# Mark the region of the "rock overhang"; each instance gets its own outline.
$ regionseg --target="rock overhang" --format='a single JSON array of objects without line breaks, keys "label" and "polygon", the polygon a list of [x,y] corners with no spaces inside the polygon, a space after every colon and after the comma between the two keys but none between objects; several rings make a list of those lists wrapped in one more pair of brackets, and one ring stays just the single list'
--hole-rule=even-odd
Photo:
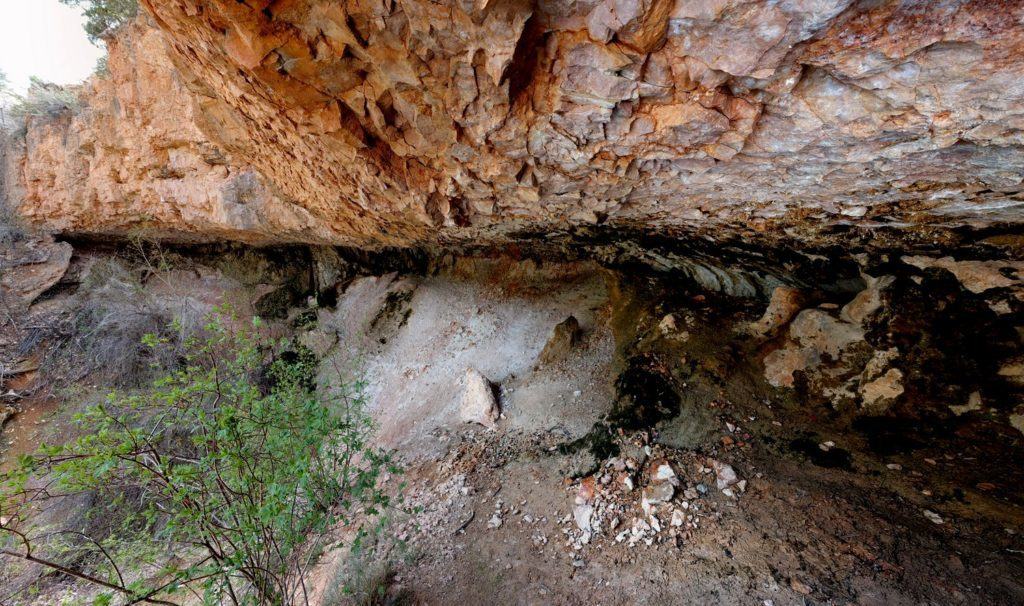
[{"label": "rock overhang", "polygon": [[1024,52],[1023,7],[1017,2],[862,3],[839,0],[803,3],[659,0],[564,2],[377,2],[179,0],[141,2],[147,14],[111,42],[111,78],[95,81],[87,94],[89,110],[66,121],[30,127],[21,159],[8,163],[9,180],[23,190],[21,211],[36,223],[70,233],[148,232],[166,237],[274,243],[334,244],[366,248],[519,246],[568,233],[576,244],[612,236],[637,243],[636,234],[684,240],[767,242],[817,251],[853,240],[882,249],[931,245],[954,250],[993,234],[1017,233],[1024,205]]}]

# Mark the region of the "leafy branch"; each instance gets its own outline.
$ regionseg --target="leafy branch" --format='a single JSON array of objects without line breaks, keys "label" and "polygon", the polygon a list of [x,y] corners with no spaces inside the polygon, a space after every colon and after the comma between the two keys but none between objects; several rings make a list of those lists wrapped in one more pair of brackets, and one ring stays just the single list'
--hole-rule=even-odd
[{"label": "leafy branch", "polygon": [[[337,524],[358,526],[357,520],[375,520],[390,503],[380,481],[383,472],[398,473],[389,455],[370,446],[372,426],[364,411],[360,385],[340,385],[328,390],[315,390],[316,360],[308,355],[281,356],[268,362],[266,350],[258,345],[259,322],[241,329],[235,319],[218,315],[205,326],[202,337],[187,341],[183,363],[142,392],[113,394],[75,418],[84,435],[59,446],[44,446],[14,471],[0,477],[0,533],[16,538],[0,554],[20,558],[121,594],[131,603],[171,604],[165,599],[181,591],[202,590],[205,603],[297,605],[308,601],[305,577],[312,558],[301,556],[302,548],[320,540]],[[114,499],[126,494],[140,495],[137,518],[154,544],[169,544],[171,553],[191,555],[190,563],[164,566],[154,581],[128,582],[124,564],[102,538],[83,535],[85,546],[107,569],[106,575],[39,556],[34,545],[45,537],[32,523],[32,509],[49,500],[77,494],[92,494]],[[146,344],[154,349],[168,345],[168,340],[149,335]],[[288,343],[275,343],[276,350],[284,350]]]}]

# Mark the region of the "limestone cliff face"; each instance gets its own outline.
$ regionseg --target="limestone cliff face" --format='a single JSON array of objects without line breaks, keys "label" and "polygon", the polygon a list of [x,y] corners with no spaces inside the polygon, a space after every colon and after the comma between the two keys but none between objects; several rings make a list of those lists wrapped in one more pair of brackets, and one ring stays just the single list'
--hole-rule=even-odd
[{"label": "limestone cliff face", "polygon": [[5,170],[9,197],[25,220],[52,230],[71,233],[127,235],[153,233],[205,239],[222,238],[261,242],[321,237],[330,238],[302,208],[288,203],[265,187],[259,174],[245,164],[232,164],[219,147],[198,128],[203,115],[196,98],[182,86],[167,55],[164,37],[158,30],[140,23],[124,30],[109,44],[109,77],[95,78],[80,92],[82,108],[61,117],[29,117],[23,139],[12,135]]},{"label": "limestone cliff face", "polygon": [[[1024,3],[1008,0],[875,1],[829,0],[439,0],[141,0],[160,32],[140,29],[113,47],[113,82],[94,83],[92,110],[66,124],[30,130],[25,165],[26,213],[59,226],[102,231],[133,222],[132,212],[184,231],[280,241],[323,241],[368,246],[490,239],[581,225],[630,226],[665,234],[701,232],[718,237],[780,232],[803,239],[848,225],[926,232],[933,227],[1020,222],[1024,209]],[[231,184],[265,182],[256,204],[231,199]]]}]

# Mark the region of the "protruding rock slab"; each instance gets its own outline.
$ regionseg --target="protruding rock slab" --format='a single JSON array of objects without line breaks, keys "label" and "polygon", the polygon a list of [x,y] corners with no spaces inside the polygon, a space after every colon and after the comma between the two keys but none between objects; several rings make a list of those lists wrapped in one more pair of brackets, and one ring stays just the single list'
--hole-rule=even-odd
[{"label": "protruding rock slab", "polygon": [[0,292],[5,304],[26,309],[44,292],[59,282],[67,271],[73,252],[72,246],[64,242],[55,242],[51,239],[37,239],[31,238],[20,241],[9,247],[5,246],[0,254]]},{"label": "protruding rock slab", "polygon": [[703,231],[712,240],[768,234],[841,242],[821,227],[886,225],[930,238],[931,227],[1021,221],[1021,175],[1024,170],[1020,117],[1024,103],[1024,5],[980,0],[925,11],[916,2],[611,0],[512,2],[455,0],[240,2],[236,0],[139,0],[147,15],[108,42],[110,77],[87,84],[85,111],[56,120],[32,120],[23,157],[13,159],[10,182],[25,190],[22,213],[51,228],[111,234],[130,226],[202,237],[378,246],[495,239],[597,224],[651,227],[660,233]]}]

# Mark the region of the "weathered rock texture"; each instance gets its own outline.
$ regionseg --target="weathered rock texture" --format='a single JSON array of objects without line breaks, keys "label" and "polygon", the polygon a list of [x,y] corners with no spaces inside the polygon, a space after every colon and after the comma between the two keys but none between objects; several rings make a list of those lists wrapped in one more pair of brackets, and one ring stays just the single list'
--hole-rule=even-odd
[{"label": "weathered rock texture", "polygon": [[5,170],[7,194],[27,221],[59,232],[128,235],[150,232],[256,241],[285,241],[327,237],[324,227],[301,208],[271,193],[255,170],[242,163],[231,164],[218,146],[210,141],[200,129],[203,119],[202,100],[183,87],[167,55],[164,37],[159,31],[142,23],[126,28],[109,43],[109,77],[93,78],[81,94],[83,108],[60,118],[29,117],[24,140],[12,135]]},{"label": "weathered rock texture", "polygon": [[[130,54],[116,44],[112,56],[113,81],[94,83],[92,110],[66,124],[31,129],[24,168],[27,215],[59,227],[100,231],[130,221],[221,235],[373,245],[476,239],[576,225],[637,226],[664,233],[704,230],[717,236],[769,232],[801,237],[838,225],[893,226],[903,229],[1021,221],[1024,198],[1024,4],[1015,1],[689,0],[397,0],[141,0],[161,32],[139,31]],[[258,190],[255,203],[229,193]],[[249,184],[261,181],[254,168],[279,196]],[[222,166],[221,151],[239,168]]]}]

